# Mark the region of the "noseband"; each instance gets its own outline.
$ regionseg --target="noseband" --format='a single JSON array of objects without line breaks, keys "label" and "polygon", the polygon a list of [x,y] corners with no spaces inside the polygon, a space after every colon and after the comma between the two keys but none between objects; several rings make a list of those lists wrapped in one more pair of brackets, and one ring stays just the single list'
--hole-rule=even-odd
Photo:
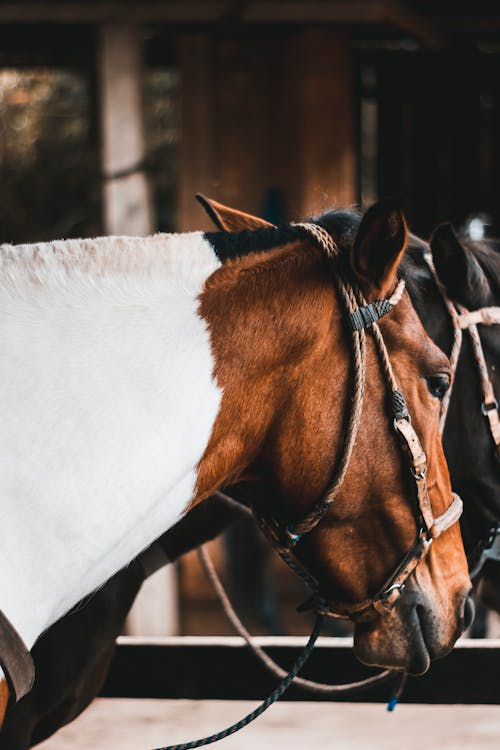
[{"label": "noseband", "polygon": [[315,602],[321,585],[290,553],[304,534],[310,533],[328,512],[345,477],[360,424],[366,375],[366,329],[370,330],[374,338],[388,392],[390,393],[393,425],[407,460],[416,491],[415,519],[417,526],[417,535],[414,543],[389,577],[373,596],[357,604],[331,602],[322,597],[320,611],[328,616],[359,621],[368,621],[391,610],[399,599],[409,576],[426,555],[433,540],[458,520],[462,511],[462,501],[453,493],[451,504],[441,516],[434,517],[428,492],[426,476],[427,462],[421,443],[411,423],[411,418],[402,392],[398,386],[377,320],[389,313],[400,300],[404,290],[404,282],[400,280],[391,297],[368,304],[359,288],[343,278],[338,262],[338,249],[330,234],[320,226],[313,224],[295,224],[297,228],[322,252],[328,263],[346,314],[351,336],[354,367],[350,413],[341,456],[330,483],[323,496],[306,516],[299,521],[287,523],[265,513],[259,508],[254,509],[257,521],[283,559],[316,593]]},{"label": "noseband", "polygon": [[[477,325],[500,325],[500,307],[490,306],[471,311],[450,299],[438,276],[430,253],[424,253],[424,258],[431,271],[444,303],[450,315],[453,326],[453,340],[450,356],[451,381],[450,386],[442,402],[440,421],[440,431],[444,431],[456,372],[463,341],[463,330],[467,331],[470,337],[474,358],[476,362],[483,396],[481,411],[488,421],[489,428],[495,448],[495,455],[500,461],[500,424],[499,407],[489,375],[481,339],[478,330]],[[480,573],[488,558],[500,563],[500,522],[487,531],[486,537],[479,542],[478,558],[470,571],[471,579],[476,578]]]}]

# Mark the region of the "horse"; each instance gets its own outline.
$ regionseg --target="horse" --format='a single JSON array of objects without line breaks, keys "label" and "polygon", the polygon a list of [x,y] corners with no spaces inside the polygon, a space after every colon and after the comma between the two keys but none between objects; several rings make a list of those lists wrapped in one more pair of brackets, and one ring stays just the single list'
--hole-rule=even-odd
[{"label": "horse", "polygon": [[[500,522],[500,480],[498,440],[493,439],[485,408],[480,376],[470,337],[465,335],[455,371],[453,390],[443,430],[443,443],[453,485],[464,500],[464,510],[461,520],[462,533],[471,570],[478,569],[478,558],[486,545],[490,543]],[[454,323],[442,294],[469,311],[496,308],[500,305],[500,255],[498,243],[493,240],[473,241],[465,236],[458,238],[450,224],[443,224],[434,231],[429,243],[410,233],[407,250],[400,265],[400,274],[404,279],[413,304],[429,336],[444,352],[451,353],[454,339]],[[270,226],[267,221],[198,195],[198,200],[219,229],[230,231]],[[500,612],[500,560],[490,555],[476,577],[479,599],[491,609]],[[480,325],[480,334],[494,394],[500,394],[500,327]],[[351,219],[356,227],[360,219],[354,212]],[[434,386],[439,391],[439,379]]]},{"label": "horse", "polygon": [[[472,338],[465,333],[463,338],[443,433],[443,443],[453,485],[464,501],[464,511],[461,520],[462,535],[480,602],[500,613],[500,557],[489,554],[482,558],[485,549],[494,544],[500,520],[500,474],[498,436],[495,442],[484,405],[485,399],[481,384],[481,374],[474,351]],[[458,237],[450,224],[441,225],[432,235],[428,244],[412,237],[402,268],[413,303],[429,335],[447,354],[452,352],[454,336],[453,321],[444,304],[442,289],[449,300],[471,311],[500,307],[500,254],[495,240],[473,241],[465,236]],[[478,329],[491,384],[496,395],[500,394],[500,328],[496,325],[479,325]],[[432,251],[434,272],[426,260]],[[437,288],[435,274],[441,286]]]},{"label": "horse", "polygon": [[[354,235],[350,226],[332,223],[319,239],[306,226],[259,230],[229,237],[221,232],[135,239],[114,238],[1,248],[0,298],[4,309],[0,331],[7,372],[0,394],[5,412],[3,439],[5,517],[2,568],[2,630],[16,634],[30,648],[43,630],[121,567],[181,515],[190,502],[202,502],[220,487],[243,481],[253,481],[265,503],[257,512],[276,543],[287,543],[318,585],[326,611],[355,619],[355,652],[362,662],[420,673],[450,649],[463,627],[469,586],[467,568],[438,431],[439,403],[431,391],[436,379],[447,382],[448,361],[427,337],[395,275],[408,238],[403,214],[392,207],[377,205],[366,214]],[[379,330],[392,361],[379,368],[380,340],[368,337],[366,344],[367,378],[362,424],[333,503],[323,497],[337,462],[343,463],[345,413],[351,399],[350,355],[343,311],[332,281],[341,273],[353,278],[370,302],[351,311],[351,324],[363,328],[367,317],[381,317]],[[398,437],[391,429],[385,381],[392,373],[404,385],[412,418],[430,461],[425,473],[422,449],[399,399]],[[419,512],[400,454],[400,441],[408,448],[418,490]],[[334,273],[323,252],[330,236],[341,252]],[[11,690],[16,696],[15,670],[9,676],[9,654],[1,654]]]}]

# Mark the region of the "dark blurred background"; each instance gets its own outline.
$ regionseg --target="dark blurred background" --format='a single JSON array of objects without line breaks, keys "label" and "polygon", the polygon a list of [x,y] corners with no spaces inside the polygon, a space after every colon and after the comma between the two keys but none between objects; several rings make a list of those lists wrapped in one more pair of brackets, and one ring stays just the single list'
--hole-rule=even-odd
[{"label": "dark blurred background", "polygon": [[[0,239],[15,242],[135,230],[183,230],[201,227],[203,217],[191,199],[196,190],[277,221],[298,218],[338,204],[366,204],[387,195],[401,198],[414,230],[426,236],[439,221],[449,219],[462,226],[473,214],[483,216],[490,233],[500,232],[500,7],[492,0],[400,0],[395,2],[310,0],[141,2],[3,2],[0,6]],[[123,194],[131,205],[122,212]]]},{"label": "dark blurred background", "polygon": [[[366,206],[381,197],[397,197],[405,208],[413,231],[426,237],[439,221],[449,220],[476,233],[500,234],[500,4],[494,0],[126,0],[4,2],[0,3],[0,242],[23,242],[103,234],[141,234],[209,228],[209,224],[192,197],[197,191],[277,223],[308,216],[341,204]],[[251,532],[234,532],[213,550],[219,563],[231,558],[225,577],[252,626],[261,632],[296,632],[290,605],[301,595],[278,561],[273,563]],[[206,632],[228,631],[193,555],[182,562],[178,581],[184,606],[159,631]],[[170,572],[164,582],[170,614],[177,598],[175,576]],[[280,578],[280,604],[272,580]]]}]

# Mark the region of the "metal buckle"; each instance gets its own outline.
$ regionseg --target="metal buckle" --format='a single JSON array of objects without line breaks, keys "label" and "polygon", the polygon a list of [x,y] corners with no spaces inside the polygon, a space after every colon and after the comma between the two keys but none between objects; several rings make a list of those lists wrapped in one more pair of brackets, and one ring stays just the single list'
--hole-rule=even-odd
[{"label": "metal buckle", "polygon": [[489,403],[483,402],[481,406],[481,411],[484,416],[488,416],[489,411],[498,410],[499,404],[498,406],[498,402],[495,398],[493,401]]},{"label": "metal buckle", "polygon": [[393,590],[398,590],[401,592],[405,589],[406,583],[403,583],[399,584],[394,584],[390,586],[383,592],[382,593],[379,598],[382,599],[386,599],[390,594]]},{"label": "metal buckle", "polygon": [[425,478],[427,473],[427,467],[418,472],[413,468],[415,467],[410,467],[410,470],[413,477],[417,480],[421,480]]}]

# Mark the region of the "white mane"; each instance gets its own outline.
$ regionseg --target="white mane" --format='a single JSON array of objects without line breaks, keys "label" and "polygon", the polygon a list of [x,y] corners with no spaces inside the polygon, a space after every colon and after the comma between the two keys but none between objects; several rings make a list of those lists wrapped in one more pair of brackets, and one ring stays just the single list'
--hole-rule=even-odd
[{"label": "white mane", "polygon": [[178,519],[193,494],[197,466],[206,446],[219,408],[220,392],[212,379],[213,363],[205,323],[198,315],[198,296],[206,279],[220,263],[202,233],[134,238],[116,237],[0,247],[0,520],[2,528],[0,551],[0,606],[30,647],[41,632],[84,596],[105,581]]},{"label": "white mane", "polygon": [[121,289],[128,294],[134,292],[134,278],[140,286],[141,281],[153,279],[167,281],[171,288],[190,293],[200,290],[200,285],[206,277],[207,260],[212,271],[215,257],[213,251],[207,256],[207,244],[200,232],[182,234],[158,234],[148,237],[101,237],[90,239],[74,239],[40,243],[16,245],[0,244],[0,287],[6,291],[10,290],[17,298],[20,283],[57,287],[61,290],[77,281],[83,288],[100,286],[116,294]]}]

